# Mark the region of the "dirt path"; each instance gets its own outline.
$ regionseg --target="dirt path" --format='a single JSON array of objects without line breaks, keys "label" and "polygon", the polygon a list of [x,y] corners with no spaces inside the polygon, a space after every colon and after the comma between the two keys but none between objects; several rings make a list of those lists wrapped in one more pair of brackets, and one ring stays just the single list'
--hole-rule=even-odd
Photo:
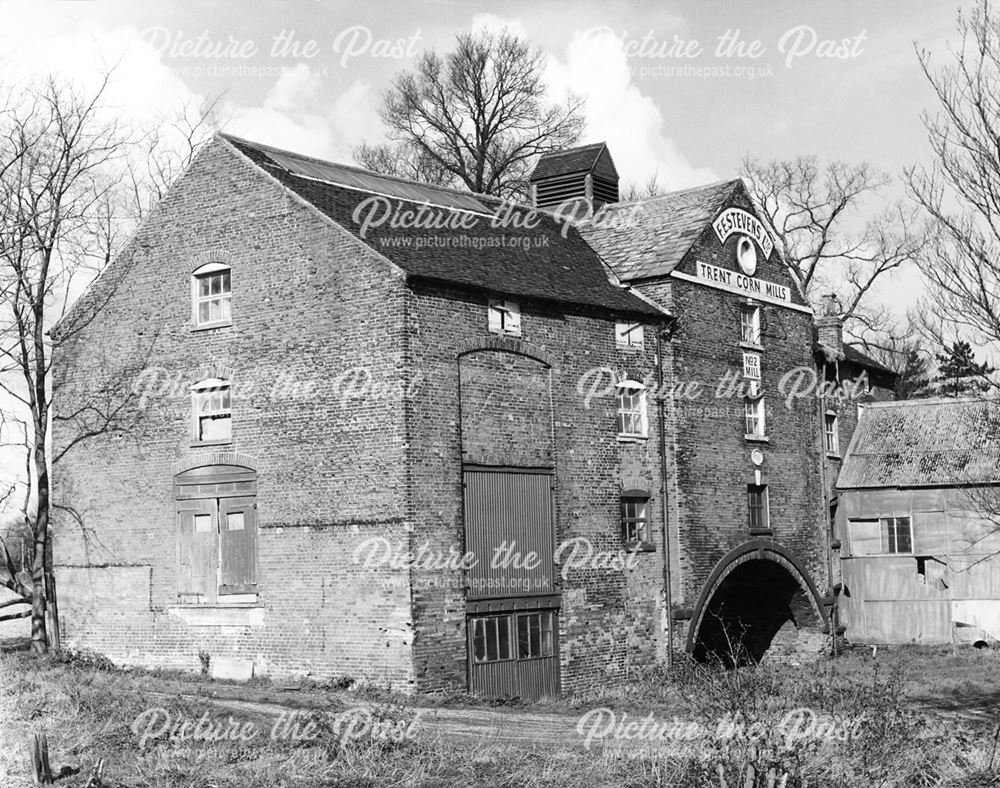
[{"label": "dirt path", "polygon": [[[429,708],[415,707],[410,710],[416,717],[415,729],[419,735],[468,744],[512,744],[524,747],[567,746],[576,743],[582,748],[586,740],[577,730],[578,716],[524,711],[505,712],[482,708],[454,709],[433,707]],[[289,712],[310,710],[299,705],[184,693],[151,692],[147,695],[166,699],[180,697],[192,702],[207,703],[220,710],[273,720]],[[591,746],[635,746],[635,742],[613,742],[609,739],[607,743],[596,742]],[[354,707],[375,708],[370,704],[360,703]],[[336,713],[343,710],[330,709]]]}]

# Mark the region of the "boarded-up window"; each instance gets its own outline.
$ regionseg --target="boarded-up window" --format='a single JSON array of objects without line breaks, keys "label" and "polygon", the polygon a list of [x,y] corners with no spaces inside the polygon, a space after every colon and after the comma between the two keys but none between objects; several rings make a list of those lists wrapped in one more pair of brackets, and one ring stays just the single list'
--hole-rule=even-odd
[{"label": "boarded-up window", "polygon": [[851,554],[857,556],[881,554],[882,553],[880,524],[878,520],[873,519],[867,520],[856,519],[848,521],[848,528]]},{"label": "boarded-up window", "polygon": [[213,602],[228,594],[253,593],[256,589],[256,569],[257,559],[256,540],[255,499],[251,497],[178,500],[178,592],[182,601]]}]

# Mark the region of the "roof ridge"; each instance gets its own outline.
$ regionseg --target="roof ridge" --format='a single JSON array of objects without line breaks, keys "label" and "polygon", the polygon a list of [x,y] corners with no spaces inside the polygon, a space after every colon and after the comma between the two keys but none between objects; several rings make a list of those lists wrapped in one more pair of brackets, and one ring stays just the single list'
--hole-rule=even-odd
[{"label": "roof ridge", "polygon": [[725,179],[682,189],[678,189],[653,196],[653,197],[640,198],[633,200],[620,200],[614,203],[608,203],[605,207],[626,206],[654,202],[669,198],[673,198],[679,195],[730,185],[734,187],[742,181],[741,177],[740,178]]},{"label": "roof ridge", "polygon": [[865,404],[865,408],[880,408],[921,405],[942,405],[949,404],[962,405],[991,403],[1000,404],[1000,396],[990,397],[959,397],[938,396],[934,397],[918,398],[899,400],[873,401]]},{"label": "roof ridge", "polygon": [[527,205],[493,195],[466,190],[448,186],[443,186],[400,176],[382,173],[362,167],[299,153],[288,149],[254,141],[225,132],[216,132],[223,138],[245,144],[262,150],[287,155],[315,163],[335,166],[376,177],[437,190],[457,195],[477,197],[515,205]]}]

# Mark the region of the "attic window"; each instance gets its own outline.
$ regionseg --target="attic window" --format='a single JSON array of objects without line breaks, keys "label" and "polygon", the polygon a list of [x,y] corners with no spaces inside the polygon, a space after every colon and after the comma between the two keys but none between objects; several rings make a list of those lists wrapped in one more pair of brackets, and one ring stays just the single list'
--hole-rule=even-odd
[{"label": "attic window", "polygon": [[488,305],[488,329],[491,333],[495,333],[512,336],[521,336],[520,315],[519,306],[517,302],[506,300],[490,299]]},{"label": "attic window", "polygon": [[197,268],[192,275],[192,323],[197,328],[204,328],[231,325],[231,310],[232,292],[230,267],[221,263],[210,263]]},{"label": "attic window", "polygon": [[615,327],[616,343],[617,347],[642,347],[644,342],[643,325],[636,323],[626,323],[618,322]]}]

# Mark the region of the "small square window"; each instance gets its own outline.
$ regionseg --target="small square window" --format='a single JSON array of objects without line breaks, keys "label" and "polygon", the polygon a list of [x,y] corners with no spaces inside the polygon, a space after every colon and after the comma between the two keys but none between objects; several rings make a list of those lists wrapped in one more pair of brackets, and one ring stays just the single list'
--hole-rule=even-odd
[{"label": "small square window", "polygon": [[621,525],[623,542],[627,545],[645,544],[650,543],[648,509],[648,496],[626,495],[621,498]]},{"label": "small square window", "polygon": [[520,313],[518,302],[506,300],[490,299],[488,306],[488,330],[493,333],[499,333],[504,335],[521,336]]},{"label": "small square window", "polygon": [[212,532],[212,516],[209,514],[194,514],[194,531],[200,533]]},{"label": "small square window", "polygon": [[744,304],[740,306],[740,320],[741,342],[756,346],[761,346],[760,315],[760,307],[755,305]]},{"label": "small square window", "polygon": [[244,512],[229,512],[227,515],[227,530],[231,531],[244,530],[245,527]]},{"label": "small square window", "polygon": [[473,618],[470,622],[472,629],[474,661],[478,663],[503,661],[513,659],[510,634],[510,615]]},{"label": "small square window", "polygon": [[643,325],[636,323],[624,323],[618,322],[615,327],[616,343],[617,347],[635,347],[639,348],[643,347],[644,339]]}]

